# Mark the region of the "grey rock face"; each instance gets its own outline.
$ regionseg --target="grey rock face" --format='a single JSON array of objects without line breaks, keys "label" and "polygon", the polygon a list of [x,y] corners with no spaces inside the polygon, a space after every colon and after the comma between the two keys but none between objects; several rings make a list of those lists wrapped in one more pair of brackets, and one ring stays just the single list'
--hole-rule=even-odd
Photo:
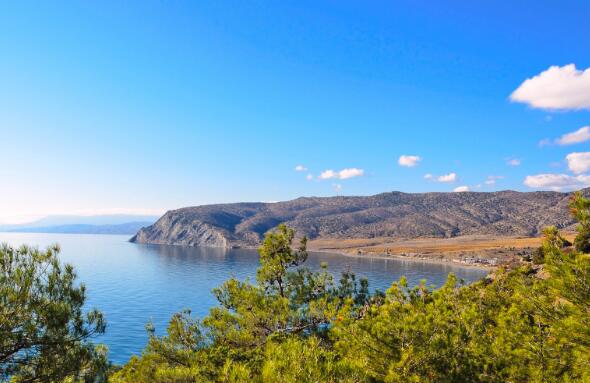
[{"label": "grey rock face", "polygon": [[[499,191],[491,193],[427,193],[413,194],[394,192],[365,197],[353,197],[299,198],[295,200],[275,203],[242,203],[196,206],[169,211],[151,226],[141,229],[130,241],[141,243],[172,244],[178,245],[224,247],[250,247],[258,245],[266,232],[283,222],[297,230],[298,235],[305,235],[311,239],[327,238],[338,239],[385,237],[397,238],[444,237],[479,234],[506,236],[520,235],[529,236],[538,235],[544,226],[553,225],[563,229],[574,225],[566,206],[572,193]],[[587,188],[584,193],[589,194]]]}]

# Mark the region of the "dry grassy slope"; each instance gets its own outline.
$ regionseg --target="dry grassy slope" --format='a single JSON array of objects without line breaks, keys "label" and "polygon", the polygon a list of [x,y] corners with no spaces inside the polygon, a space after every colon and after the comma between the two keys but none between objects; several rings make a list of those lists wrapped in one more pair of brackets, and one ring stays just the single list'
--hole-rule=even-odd
[{"label": "dry grassy slope", "polygon": [[[266,232],[283,222],[295,228],[299,235],[305,235],[314,240],[383,238],[393,239],[430,237],[445,238],[469,235],[513,236],[536,236],[544,226],[555,225],[561,228],[571,228],[573,222],[568,213],[567,203],[571,193],[500,191],[502,192],[432,193],[411,194],[398,192],[385,193],[366,197],[355,197],[299,198],[295,200],[276,203],[242,203],[198,206],[169,211],[152,226],[142,229],[132,238],[134,242],[210,246],[257,246]],[[589,194],[589,188],[584,193]]]}]

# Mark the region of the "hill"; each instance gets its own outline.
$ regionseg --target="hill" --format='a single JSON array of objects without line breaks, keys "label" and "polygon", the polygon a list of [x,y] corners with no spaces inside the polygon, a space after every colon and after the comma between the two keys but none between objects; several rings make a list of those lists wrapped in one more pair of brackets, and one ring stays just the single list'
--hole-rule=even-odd
[{"label": "hill", "polygon": [[499,191],[492,192],[436,193],[411,193],[393,192],[363,197],[305,197],[279,203],[239,203],[196,206],[169,211],[151,226],[142,229],[132,238],[131,242],[199,246],[230,247],[252,247],[258,245],[266,232],[284,222],[297,230],[298,235],[305,235],[312,240],[341,240],[379,238],[401,239],[424,238],[446,238],[477,235],[498,236],[537,236],[546,225],[554,225],[562,229],[570,228],[574,222],[568,213],[567,204],[572,193]]}]

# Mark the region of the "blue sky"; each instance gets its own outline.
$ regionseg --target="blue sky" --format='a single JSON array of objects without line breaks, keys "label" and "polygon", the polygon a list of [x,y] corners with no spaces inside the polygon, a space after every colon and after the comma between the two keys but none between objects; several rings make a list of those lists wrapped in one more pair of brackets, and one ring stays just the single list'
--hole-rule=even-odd
[{"label": "blue sky", "polygon": [[[464,2],[379,1],[211,2],[150,1],[135,2],[16,2],[0,4],[0,116],[1,160],[0,223],[48,214],[65,213],[159,212],[184,206],[218,202],[286,200],[300,196],[365,195],[395,190],[407,192],[448,191],[467,186],[471,191],[569,189],[588,185],[585,153],[590,150],[585,131],[560,142],[555,139],[590,125],[589,85],[590,71],[590,3],[583,1]],[[510,97],[526,79],[532,79],[514,101]],[[406,157],[406,167],[398,163],[401,155],[420,157],[419,162]],[[567,161],[567,154],[583,153]],[[308,170],[294,171],[298,164]]]}]

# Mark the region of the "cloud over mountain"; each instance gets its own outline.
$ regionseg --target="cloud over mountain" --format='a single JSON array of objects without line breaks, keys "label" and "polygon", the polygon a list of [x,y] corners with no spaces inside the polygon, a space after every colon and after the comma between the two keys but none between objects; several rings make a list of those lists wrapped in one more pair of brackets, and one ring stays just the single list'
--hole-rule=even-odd
[{"label": "cloud over mountain", "polygon": [[548,189],[556,191],[569,190],[573,190],[590,186],[590,176],[584,175],[572,176],[565,174],[558,174],[548,173],[546,174],[530,175],[525,178],[524,183],[527,187],[538,189]]},{"label": "cloud over mountain", "polygon": [[504,176],[499,176],[489,175],[484,182],[487,185],[495,185],[497,180],[500,180],[504,178]]},{"label": "cloud over mountain", "polygon": [[437,177],[437,181],[439,182],[446,183],[451,183],[456,181],[457,179],[457,174],[453,172],[448,174],[447,174]]}]

